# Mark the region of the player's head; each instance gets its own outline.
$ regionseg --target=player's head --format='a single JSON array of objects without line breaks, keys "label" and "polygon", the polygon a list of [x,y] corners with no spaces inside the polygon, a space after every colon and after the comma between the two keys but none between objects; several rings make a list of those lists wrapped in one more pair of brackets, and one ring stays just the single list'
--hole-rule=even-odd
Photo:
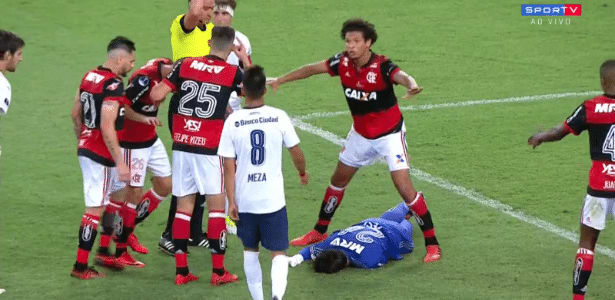
[{"label": "player's head", "polygon": [[255,100],[259,100],[265,95],[266,91],[266,78],[264,70],[261,66],[257,65],[252,65],[246,69],[244,73],[243,84],[242,90],[245,96],[246,94],[246,101]]},{"label": "player's head", "polygon": [[356,18],[358,19],[350,19],[345,22],[344,23],[341,30],[341,36],[343,40],[345,40],[346,51],[351,59],[355,59],[369,52],[370,48],[376,41],[378,37],[374,25],[362,19]]},{"label": "player's head", "polygon": [[212,31],[211,46],[211,51],[223,55],[227,55],[221,58],[226,59],[226,56],[232,51],[234,47],[235,31],[232,27],[226,26],[215,26]]},{"label": "player's head", "polygon": [[[203,18],[199,20],[199,22],[198,26],[202,28],[210,22],[212,17],[214,6],[214,0],[203,0],[202,2],[203,6],[200,8],[203,12],[202,17],[203,15]],[[191,4],[192,6],[191,0],[188,0],[190,6]]]},{"label": "player's head", "polygon": [[26,43],[20,37],[13,33],[5,30],[0,30],[0,65],[4,65],[0,70],[7,70],[13,72],[16,70],[17,66],[23,59],[23,49]]},{"label": "player's head", "polygon": [[234,12],[236,8],[236,0],[215,0],[213,15],[213,22],[215,26],[231,26],[233,17],[234,16]]},{"label": "player's head", "polygon": [[615,93],[615,60],[608,60],[602,63],[600,68],[600,72],[601,82],[603,90],[607,93]]},{"label": "player's head", "polygon": [[320,273],[325,273],[330,274],[338,272],[350,264],[346,255],[343,251],[330,249],[323,252],[315,258],[313,264],[315,272]]},{"label": "player's head", "polygon": [[117,67],[118,75],[126,76],[129,71],[133,69],[136,58],[135,52],[136,50],[134,42],[125,37],[121,36],[117,36],[109,42],[107,49],[108,60],[111,62]]}]

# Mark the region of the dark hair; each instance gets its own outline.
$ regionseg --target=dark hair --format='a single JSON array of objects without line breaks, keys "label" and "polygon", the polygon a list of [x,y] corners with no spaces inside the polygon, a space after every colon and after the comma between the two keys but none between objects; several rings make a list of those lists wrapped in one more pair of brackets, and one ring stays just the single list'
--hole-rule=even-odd
[{"label": "dark hair", "polygon": [[25,46],[25,42],[20,37],[13,33],[5,30],[0,30],[0,59],[3,59],[4,54],[8,51],[12,56],[21,48]]},{"label": "dark hair", "polygon": [[232,27],[228,26],[214,26],[212,31],[211,46],[214,49],[219,50],[226,50],[229,46],[233,44],[235,37],[235,31]]},{"label": "dark hair", "polygon": [[375,26],[371,23],[359,18],[350,19],[345,22],[344,23],[341,30],[341,38],[345,40],[346,33],[354,31],[358,31],[362,33],[363,37],[366,41],[371,39],[371,45],[375,44],[376,40],[377,40],[378,36],[375,30]]},{"label": "dark hair", "polygon": [[117,36],[109,42],[107,49],[107,52],[109,52],[116,49],[122,49],[130,53],[131,53],[136,50],[134,42],[125,37],[121,36]]},{"label": "dark hair", "polygon": [[330,274],[338,272],[346,267],[348,261],[347,257],[345,253],[339,250],[331,250],[331,249],[323,252],[315,258],[313,264],[315,272],[320,273],[325,273]]},{"label": "dark hair", "polygon": [[233,10],[236,9],[236,5],[237,5],[235,0],[215,0],[215,5],[218,6],[230,6]]},{"label": "dark hair", "polygon": [[601,78],[612,80],[615,80],[615,60],[607,60],[602,63],[602,64],[600,68],[600,74]]},{"label": "dark hair", "polygon": [[253,99],[257,99],[261,97],[265,94],[266,86],[266,77],[264,73],[264,69],[258,65],[252,65],[246,69],[244,73],[243,84],[247,97]]}]

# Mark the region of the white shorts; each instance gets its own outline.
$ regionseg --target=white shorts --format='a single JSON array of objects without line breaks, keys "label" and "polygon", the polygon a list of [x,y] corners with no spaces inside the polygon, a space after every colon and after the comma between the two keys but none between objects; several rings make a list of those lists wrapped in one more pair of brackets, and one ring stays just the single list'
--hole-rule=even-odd
[{"label": "white shorts", "polygon": [[210,155],[198,154],[174,150],[173,153],[172,195],[179,197],[197,193],[208,195],[214,195],[223,193],[223,172],[222,159],[216,155]]},{"label": "white shorts", "polygon": [[94,161],[89,158],[82,156],[78,156],[82,171],[84,192],[85,206],[88,207],[98,207],[107,205],[109,202],[109,195],[114,192],[121,189],[125,184],[119,181],[117,175],[116,168],[112,167],[108,167]]},{"label": "white shorts", "polygon": [[597,230],[602,230],[605,228],[606,222],[608,215],[615,217],[615,198],[605,198],[595,197],[590,195],[586,195],[584,205],[581,216],[581,223]]},{"label": "white shorts", "polygon": [[407,152],[407,146],[405,138],[405,125],[402,125],[402,129],[398,132],[386,135],[377,139],[366,139],[355,131],[353,126],[350,130],[338,159],[346,165],[353,167],[358,168],[372,164],[379,158],[384,157],[391,172],[404,169],[409,169],[409,158]]},{"label": "white shorts", "polygon": [[171,167],[165,147],[159,138],[158,138],[154,144],[148,148],[132,149],[122,149],[125,161],[130,168],[131,178],[130,186],[137,187],[143,187],[145,183],[146,171],[151,172],[156,177],[167,177],[171,175]]}]

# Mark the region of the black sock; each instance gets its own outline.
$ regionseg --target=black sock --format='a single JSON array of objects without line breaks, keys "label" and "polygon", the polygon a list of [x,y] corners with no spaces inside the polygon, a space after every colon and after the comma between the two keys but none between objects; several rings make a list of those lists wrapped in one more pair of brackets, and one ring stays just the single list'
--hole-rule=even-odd
[{"label": "black sock", "polygon": [[171,198],[167,223],[165,230],[162,234],[169,233],[169,235],[172,231],[172,225],[175,217],[177,206],[177,197],[173,195]]}]

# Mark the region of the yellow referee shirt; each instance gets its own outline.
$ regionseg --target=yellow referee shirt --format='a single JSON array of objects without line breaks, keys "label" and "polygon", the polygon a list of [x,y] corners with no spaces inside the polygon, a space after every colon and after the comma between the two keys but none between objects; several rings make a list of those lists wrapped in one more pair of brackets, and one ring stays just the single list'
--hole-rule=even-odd
[{"label": "yellow referee shirt", "polygon": [[173,53],[173,60],[176,61],[182,58],[189,57],[196,57],[208,55],[210,52],[209,42],[212,36],[213,23],[208,23],[205,30],[201,30],[198,26],[188,33],[187,34],[182,25],[184,15],[180,15],[175,18],[170,27],[172,51]]}]

